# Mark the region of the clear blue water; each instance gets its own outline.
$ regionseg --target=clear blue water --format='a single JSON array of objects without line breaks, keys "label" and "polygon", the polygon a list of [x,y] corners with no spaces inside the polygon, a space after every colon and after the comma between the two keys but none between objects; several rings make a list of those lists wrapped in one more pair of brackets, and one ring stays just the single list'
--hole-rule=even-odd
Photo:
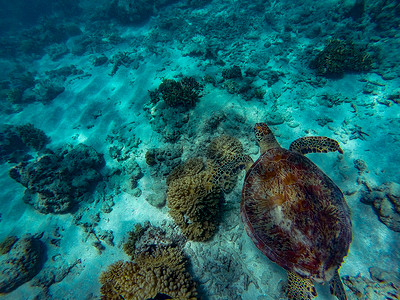
[{"label": "clear blue water", "polygon": [[[0,13],[0,186],[0,299],[111,299],[111,295],[124,299],[287,299],[288,280],[284,266],[317,282],[314,267],[302,274],[287,261],[276,264],[259,249],[265,238],[249,237],[244,228],[241,216],[241,195],[247,169],[261,154],[253,128],[255,123],[266,122],[280,145],[288,150],[293,141],[304,136],[324,136],[337,140],[343,152],[306,154],[343,192],[352,224],[352,240],[348,254],[343,244],[311,246],[311,253],[343,253],[344,263],[336,262],[348,299],[399,299],[399,270],[400,194],[399,167],[400,118],[399,37],[400,5],[398,1],[318,1],[168,1],[164,0],[144,1],[24,1],[2,2]],[[300,225],[291,226],[297,219],[306,222],[296,207],[293,214],[280,215],[279,195],[271,210],[278,228],[288,228],[287,237],[306,229]],[[312,213],[310,242],[318,239],[319,226],[328,225],[313,208]],[[327,283],[316,283],[317,299],[333,299]],[[290,188],[295,175],[289,172],[281,187],[284,195]],[[254,221],[265,229],[272,225],[260,213]],[[270,248],[282,249],[276,237],[270,236]],[[272,178],[282,178],[286,171],[280,166]],[[295,247],[292,239],[293,258],[307,246]],[[269,185],[261,195],[272,193]],[[290,195],[288,203],[301,197]],[[323,272],[330,281],[331,273]]]}]

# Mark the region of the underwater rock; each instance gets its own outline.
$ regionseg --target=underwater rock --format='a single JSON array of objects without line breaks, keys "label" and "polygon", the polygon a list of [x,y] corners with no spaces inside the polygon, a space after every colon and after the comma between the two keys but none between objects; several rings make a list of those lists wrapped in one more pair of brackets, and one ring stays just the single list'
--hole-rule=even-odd
[{"label": "underwater rock", "polygon": [[151,205],[155,207],[160,208],[164,207],[166,202],[166,198],[164,193],[160,193],[154,194],[156,193],[151,193],[146,197],[146,201],[150,203]]},{"label": "underwater rock", "polygon": [[98,172],[105,164],[103,156],[95,151],[92,147],[83,144],[79,144],[72,149],[59,154],[49,153],[43,155],[33,162],[23,162],[10,169],[9,176],[26,187],[24,198],[24,202],[28,203],[41,213],[64,213],[68,212],[73,208],[75,204],[85,199],[98,182],[102,180],[102,175]]},{"label": "underwater rock", "polygon": [[125,124],[113,129],[111,134],[107,136],[106,140],[110,145],[109,149],[109,153],[111,157],[119,162],[122,162],[134,157],[137,152],[138,148],[141,143],[141,139],[136,137],[132,132],[137,124],[131,123],[129,124]]},{"label": "underwater rock", "polygon": [[376,267],[373,267],[369,269],[371,279],[366,277],[359,274],[356,276],[342,276],[343,283],[350,289],[358,300],[383,299],[400,299],[400,282],[398,278],[395,273],[388,272]]},{"label": "underwater rock", "polygon": [[394,90],[388,95],[388,99],[393,101],[394,103],[399,104],[400,104],[400,89],[396,89]]},{"label": "underwater rock", "polygon": [[[79,259],[74,261],[73,263],[69,263],[61,259],[56,261],[57,262],[52,261],[52,266],[46,267],[32,280],[32,286],[40,287],[45,289],[47,295],[49,289],[51,285],[61,282],[67,275],[71,273],[72,269],[81,263]],[[50,294],[46,296],[51,297]]]},{"label": "underwater rock", "polygon": [[368,191],[363,191],[360,200],[363,203],[372,205],[373,208],[382,223],[383,223],[390,229],[397,232],[400,232],[400,184],[395,182],[387,182],[377,187],[371,188],[368,187]]},{"label": "underwater rock", "polygon": [[69,52],[69,51],[66,45],[64,44],[58,44],[56,43],[51,45],[47,48],[47,52],[49,56],[53,61],[57,60]]},{"label": "underwater rock", "polygon": [[27,234],[22,237],[15,243],[7,254],[0,256],[0,294],[8,293],[14,290],[21,285],[30,280],[40,271],[44,262],[45,254],[45,249],[43,244],[40,240],[40,236],[34,236]]},{"label": "underwater rock", "polygon": [[168,224],[163,223],[162,228],[153,226],[147,220],[143,225],[139,224],[135,224],[134,229],[128,233],[128,238],[123,245],[124,252],[131,257],[134,261],[136,256],[146,252],[150,252],[157,248],[164,247],[177,247],[175,246],[183,247],[186,241],[186,240],[182,235],[178,235],[174,229]]}]

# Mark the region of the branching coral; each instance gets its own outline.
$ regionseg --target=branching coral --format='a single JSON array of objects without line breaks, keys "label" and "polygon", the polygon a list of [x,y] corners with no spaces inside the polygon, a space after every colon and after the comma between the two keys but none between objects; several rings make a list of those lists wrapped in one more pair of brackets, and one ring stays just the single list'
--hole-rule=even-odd
[{"label": "branching coral", "polygon": [[166,247],[164,248],[158,248],[152,252],[145,252],[136,257],[136,262],[127,262],[119,261],[109,266],[108,270],[102,273],[100,277],[102,299],[127,299],[138,300],[154,298],[158,295],[166,295],[175,299],[196,299],[197,294],[195,284],[190,275],[186,270],[186,260],[180,248],[176,247]]}]

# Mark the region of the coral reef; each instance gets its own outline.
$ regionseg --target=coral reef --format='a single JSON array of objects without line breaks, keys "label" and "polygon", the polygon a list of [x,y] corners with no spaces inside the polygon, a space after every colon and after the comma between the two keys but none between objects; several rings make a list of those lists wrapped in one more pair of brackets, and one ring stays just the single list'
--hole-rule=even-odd
[{"label": "coral reef", "polygon": [[16,242],[14,244],[7,254],[0,256],[0,295],[11,292],[12,291],[24,283],[30,280],[41,270],[45,257],[43,244],[40,240],[41,236],[34,236],[27,234],[22,237]]},{"label": "coral reef", "polygon": [[149,222],[145,222],[143,225],[139,224],[135,224],[134,229],[128,233],[128,237],[126,241],[123,245],[123,248],[126,254],[130,256],[132,260],[134,260],[143,253],[147,252],[149,253],[153,252],[156,248],[174,247],[178,247],[183,248],[186,241],[183,236],[179,235],[173,230],[169,224],[163,224],[162,228],[153,226]]},{"label": "coral reef", "polygon": [[[158,91],[161,95],[161,97],[168,106],[173,107],[181,107],[190,108],[195,106],[196,102],[198,102],[201,96],[200,93],[202,89],[201,85],[192,77],[183,77],[180,81],[176,81],[172,79],[164,79],[158,88]],[[154,91],[152,97],[154,102]]]},{"label": "coral reef", "polygon": [[319,75],[329,76],[332,75],[337,76],[342,75],[346,72],[358,72],[371,70],[372,64],[372,59],[369,53],[357,46],[351,41],[346,41],[335,39],[330,41],[320,53],[319,52],[313,61],[312,59],[310,66],[315,69]]},{"label": "coral reef", "polygon": [[30,204],[41,213],[64,213],[68,212],[78,203],[86,198],[98,182],[102,180],[102,175],[98,172],[104,165],[104,159],[102,155],[96,152],[93,148],[83,144],[79,144],[72,149],[58,154],[52,153],[47,153],[39,157],[36,161],[30,162],[22,162],[9,170],[9,176],[26,187],[24,197],[24,201]]},{"label": "coral reef", "polygon": [[136,255],[135,251],[136,249],[136,244],[138,240],[142,237],[145,231],[151,225],[147,222],[144,226],[140,224],[136,224],[133,230],[128,232],[128,239],[123,245],[123,249],[126,254],[130,256],[133,261]]},{"label": "coral reef", "polygon": [[207,154],[209,158],[205,163],[202,158],[193,158],[188,160],[182,165],[175,168],[167,178],[168,189],[167,194],[167,204],[170,209],[169,212],[171,216],[187,238],[191,240],[200,241],[208,240],[214,233],[219,222],[220,201],[223,199],[223,192],[230,192],[235,185],[237,177],[239,173],[243,168],[247,162],[252,160],[243,153],[243,147],[238,140],[230,136],[222,136],[213,140],[208,147]]},{"label": "coral reef", "polygon": [[377,187],[370,187],[366,184],[367,191],[363,191],[360,201],[366,204],[370,204],[378,216],[381,222],[385,224],[389,228],[394,231],[400,232],[400,184],[393,182],[387,182]]},{"label": "coral reef", "polygon": [[[191,240],[200,241],[204,241],[210,238],[216,230],[219,219],[219,203],[223,196],[221,189],[215,188],[209,192],[210,179],[211,175],[211,170],[202,170],[197,167],[193,168],[193,161],[189,161],[188,163],[183,165],[180,169],[189,169],[181,173],[191,174],[187,176],[181,176],[168,180],[167,203],[169,210],[171,216],[187,238]],[[196,170],[197,173],[193,174]]]},{"label": "coral reef", "polygon": [[131,256],[134,262],[127,262],[119,261],[109,266],[108,270],[102,273],[100,277],[102,299],[142,299],[157,298],[163,296],[161,295],[176,299],[196,299],[197,293],[195,284],[186,268],[187,261],[182,251],[182,240],[177,242],[177,236],[170,236],[163,230],[147,223],[143,225],[136,225],[134,231],[130,232],[128,240],[123,246],[126,253]]},{"label": "coral reef", "polygon": [[10,125],[3,125],[3,128],[0,132],[0,162],[19,162],[27,158],[27,152],[31,149],[38,151],[43,149],[50,140],[42,130],[35,128],[32,124],[28,123],[28,124],[18,126]]},{"label": "coral reef", "polygon": [[42,130],[35,128],[33,124],[29,123],[24,125],[19,126],[15,126],[15,129],[24,144],[38,151],[42,149],[49,141],[50,140]]}]

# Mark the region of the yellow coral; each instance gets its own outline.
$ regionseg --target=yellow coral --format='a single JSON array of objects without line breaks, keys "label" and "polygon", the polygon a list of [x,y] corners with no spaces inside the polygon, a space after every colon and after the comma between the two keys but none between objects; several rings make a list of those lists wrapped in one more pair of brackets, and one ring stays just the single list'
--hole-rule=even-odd
[{"label": "yellow coral", "polygon": [[194,282],[185,268],[185,259],[181,250],[177,248],[168,247],[163,249],[159,248],[152,253],[144,253],[138,256],[135,263],[119,261],[109,266],[108,270],[102,273],[100,277],[102,299],[118,300],[122,299],[129,300],[139,300],[153,298],[159,294],[163,294],[175,299],[196,299],[197,293]]},{"label": "yellow coral", "polygon": [[239,154],[243,154],[243,147],[240,141],[234,137],[227,135],[222,135],[212,140],[207,149],[207,157],[214,160],[219,163],[222,164],[233,159],[233,158]]},{"label": "yellow coral", "polygon": [[204,241],[210,238],[216,229],[219,215],[219,202],[222,197],[221,189],[215,188],[209,191],[209,183],[210,173],[206,171],[201,171],[200,173],[192,176],[186,176],[175,180],[170,183],[167,194],[167,203],[170,210],[170,215],[181,229],[183,234],[189,239],[199,241]]},{"label": "yellow coral", "polygon": [[203,159],[199,158],[192,158],[187,160],[184,164],[180,165],[173,169],[171,173],[168,176],[166,180],[168,186],[170,182],[182,177],[191,176],[197,174],[202,170],[203,170],[205,166],[204,167]]},{"label": "yellow coral", "polygon": [[182,165],[175,168],[167,178],[168,189],[167,196],[167,204],[170,209],[169,213],[177,225],[181,228],[182,232],[188,239],[198,241],[204,241],[210,238],[216,230],[219,216],[219,203],[223,195],[222,191],[228,192],[235,186],[238,174],[248,163],[252,162],[251,158],[243,153],[243,147],[239,140],[231,136],[223,135],[213,140],[210,144],[207,150],[207,154],[208,160],[205,162],[200,158],[191,159]]}]

